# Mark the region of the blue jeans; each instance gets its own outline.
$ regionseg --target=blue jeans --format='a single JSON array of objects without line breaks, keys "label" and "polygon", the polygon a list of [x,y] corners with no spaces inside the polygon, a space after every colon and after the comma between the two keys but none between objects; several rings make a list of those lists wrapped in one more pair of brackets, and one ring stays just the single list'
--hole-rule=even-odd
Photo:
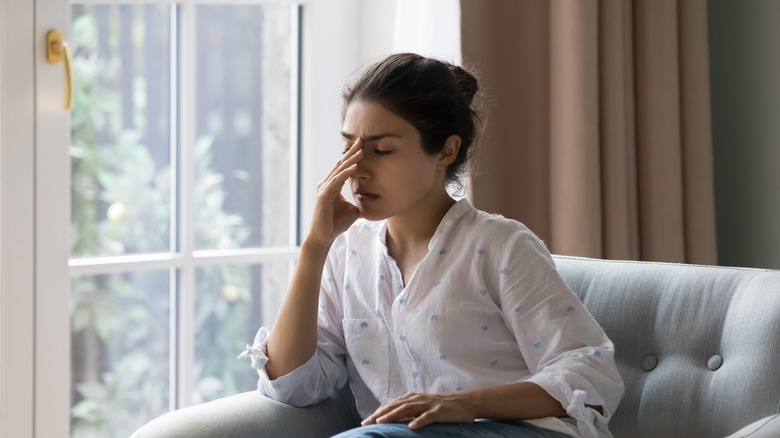
[{"label": "blue jeans", "polygon": [[340,433],[332,438],[424,438],[457,437],[511,438],[565,438],[569,436],[559,432],[546,430],[520,421],[478,421],[473,423],[456,424],[444,423],[435,423],[414,431],[409,428],[407,423],[378,424],[360,427]]}]

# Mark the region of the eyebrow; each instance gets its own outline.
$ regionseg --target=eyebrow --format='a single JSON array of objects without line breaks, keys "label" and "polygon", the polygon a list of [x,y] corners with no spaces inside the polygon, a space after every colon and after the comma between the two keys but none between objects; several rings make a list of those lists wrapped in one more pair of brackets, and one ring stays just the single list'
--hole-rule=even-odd
[{"label": "eyebrow", "polygon": [[[375,134],[366,136],[362,138],[364,142],[370,142],[380,140],[384,138],[391,137],[396,137],[400,138],[400,135],[388,133],[382,133],[380,134]],[[355,135],[344,131],[341,131],[340,134],[345,138],[351,141],[355,140]]]}]

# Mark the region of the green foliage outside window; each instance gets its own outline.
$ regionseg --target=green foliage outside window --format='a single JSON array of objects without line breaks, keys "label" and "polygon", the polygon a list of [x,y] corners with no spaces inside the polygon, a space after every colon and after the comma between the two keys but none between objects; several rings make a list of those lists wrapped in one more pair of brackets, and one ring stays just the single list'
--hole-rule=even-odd
[{"label": "green foliage outside window", "polygon": [[[155,160],[142,138],[147,121],[141,117],[145,103],[142,95],[133,96],[135,127],[123,128],[120,92],[99,86],[115,80],[123,71],[116,59],[96,57],[98,34],[94,12],[88,6],[74,12],[71,34],[76,80],[75,104],[72,114],[72,256],[110,256],[167,251],[170,245],[171,214],[177,207],[171,196],[171,166]],[[77,276],[72,278],[71,316],[73,354],[72,437],[125,437],[142,424],[167,411],[169,406],[171,340],[171,278],[176,278],[177,272],[159,271],[138,272],[100,276]],[[259,275],[260,267],[231,266],[199,269],[196,276],[199,297],[196,304],[195,327],[197,353],[194,401],[203,401],[251,389],[256,379],[248,365],[235,359],[246,341],[247,327],[257,324],[251,319],[253,279]],[[212,167],[213,151],[211,138],[200,138],[195,146],[196,161],[194,196],[200,197],[202,207],[194,223],[196,235],[218,236],[225,247],[239,248],[250,232],[241,217],[223,209],[225,193],[221,185],[222,175]],[[143,89],[145,77],[133,77],[137,89]],[[136,50],[140,39],[136,33]]]}]

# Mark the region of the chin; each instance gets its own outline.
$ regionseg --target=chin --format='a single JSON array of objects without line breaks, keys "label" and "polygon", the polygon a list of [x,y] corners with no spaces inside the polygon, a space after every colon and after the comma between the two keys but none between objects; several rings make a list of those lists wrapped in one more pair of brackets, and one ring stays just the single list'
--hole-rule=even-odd
[{"label": "chin", "polygon": [[375,210],[370,208],[366,208],[362,206],[358,206],[360,217],[369,221],[378,221],[382,220],[387,219],[388,216],[380,213]]}]

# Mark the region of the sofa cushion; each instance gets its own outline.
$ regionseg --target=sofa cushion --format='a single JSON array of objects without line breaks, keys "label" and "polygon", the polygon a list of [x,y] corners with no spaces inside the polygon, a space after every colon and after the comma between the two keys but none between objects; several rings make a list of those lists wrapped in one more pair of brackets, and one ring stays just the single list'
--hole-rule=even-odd
[{"label": "sofa cushion", "polygon": [[753,438],[775,438],[780,437],[780,414],[776,414],[756,421],[744,427],[726,438],[744,438],[748,437]]},{"label": "sofa cushion", "polygon": [[640,262],[624,262],[554,256],[560,273],[615,344],[617,365],[626,385],[625,397],[610,423],[610,428],[616,437],[654,437],[663,436],[714,437],[728,435],[757,420],[777,413],[780,400],[780,280],[780,271]]}]

